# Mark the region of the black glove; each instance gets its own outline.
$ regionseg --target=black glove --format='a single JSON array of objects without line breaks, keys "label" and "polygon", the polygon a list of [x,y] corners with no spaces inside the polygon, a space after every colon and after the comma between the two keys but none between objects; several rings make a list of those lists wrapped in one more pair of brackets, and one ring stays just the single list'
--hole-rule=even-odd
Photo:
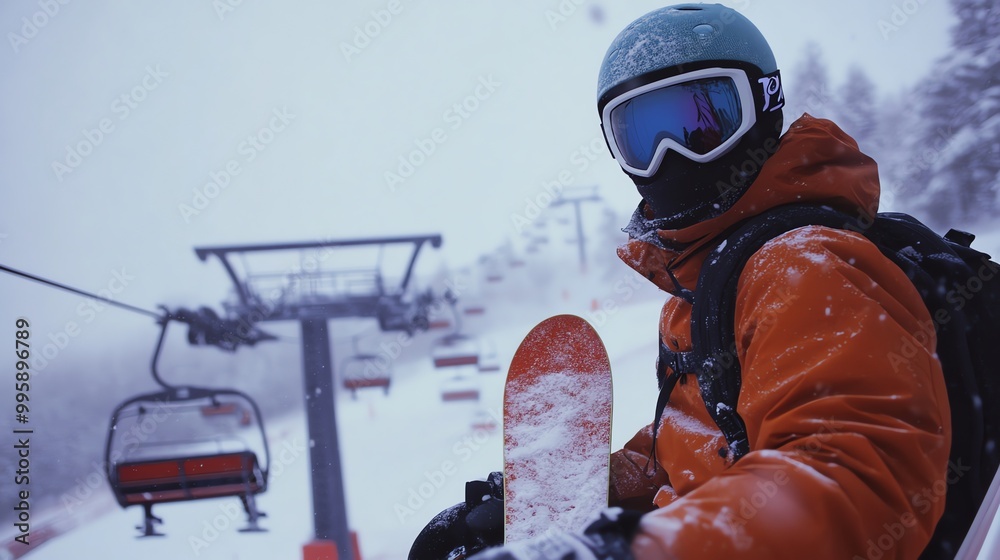
[{"label": "black glove", "polygon": [[485,481],[471,481],[466,483],[466,501],[445,510],[434,517],[415,539],[408,556],[408,560],[456,560],[463,559],[484,549],[502,544],[504,530],[503,481],[501,472],[492,472]]},{"label": "black glove", "polygon": [[629,545],[637,530],[641,512],[610,508],[601,512],[598,519],[590,524],[582,534],[572,534],[557,530],[552,530],[531,539],[484,551],[468,560],[633,560]]}]

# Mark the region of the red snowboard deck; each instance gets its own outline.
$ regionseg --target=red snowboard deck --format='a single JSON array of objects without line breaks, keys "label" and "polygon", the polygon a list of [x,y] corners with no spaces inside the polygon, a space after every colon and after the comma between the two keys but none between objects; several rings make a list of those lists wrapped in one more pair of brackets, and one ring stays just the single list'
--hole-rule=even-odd
[{"label": "red snowboard deck", "polygon": [[595,330],[582,318],[571,315],[559,315],[545,320],[529,332],[514,355],[507,376],[504,397],[504,447],[505,541],[509,543],[540,535],[552,527],[577,532],[598,512],[607,506],[612,408],[612,386],[610,365],[604,345]]}]

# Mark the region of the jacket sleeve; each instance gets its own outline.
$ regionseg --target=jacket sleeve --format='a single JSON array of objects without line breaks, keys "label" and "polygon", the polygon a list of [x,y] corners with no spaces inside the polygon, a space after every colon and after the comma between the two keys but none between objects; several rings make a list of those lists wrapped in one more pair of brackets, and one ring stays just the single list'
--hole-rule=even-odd
[{"label": "jacket sleeve", "polygon": [[736,315],[736,351],[743,373],[738,409],[747,426],[752,451],[718,475],[663,508],[644,516],[632,548],[637,559],[852,559],[857,558],[916,559],[925,545],[942,513],[949,475],[950,415],[942,372],[934,351],[936,342],[930,314],[906,276],[861,235],[843,231],[807,226],[774,239],[751,258],[739,281]]}]

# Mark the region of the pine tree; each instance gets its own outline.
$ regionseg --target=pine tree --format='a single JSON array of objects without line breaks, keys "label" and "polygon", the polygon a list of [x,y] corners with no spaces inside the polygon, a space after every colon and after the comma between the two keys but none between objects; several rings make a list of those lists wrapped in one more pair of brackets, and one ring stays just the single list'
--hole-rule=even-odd
[{"label": "pine tree", "polygon": [[862,150],[868,152],[873,149],[872,142],[878,122],[876,108],[876,86],[864,71],[859,66],[852,66],[848,73],[846,82],[838,91],[836,114],[837,114],[837,124],[857,141]]},{"label": "pine tree", "polygon": [[926,166],[921,159],[922,151],[915,131],[920,130],[921,115],[913,109],[915,93],[908,91],[886,96],[879,101],[877,107],[877,124],[867,146],[862,146],[863,150],[877,160],[881,186],[880,207],[882,211],[901,211],[908,210],[913,206],[912,201],[916,189],[912,188],[912,176],[920,166]]},{"label": "pine tree", "polygon": [[1000,192],[1000,79],[1000,37],[995,36],[995,30],[1000,24],[1000,9],[990,0],[952,0],[952,7],[959,20],[951,32],[954,50],[936,64],[926,85],[917,92],[921,99],[922,126],[918,134],[918,164],[911,169],[907,179],[920,193],[919,202],[938,225],[970,220],[997,209]]},{"label": "pine tree", "polygon": [[824,118],[833,118],[833,96],[829,85],[828,72],[820,46],[813,41],[806,45],[803,57],[784,81],[787,107],[784,111],[786,126],[805,113]]}]

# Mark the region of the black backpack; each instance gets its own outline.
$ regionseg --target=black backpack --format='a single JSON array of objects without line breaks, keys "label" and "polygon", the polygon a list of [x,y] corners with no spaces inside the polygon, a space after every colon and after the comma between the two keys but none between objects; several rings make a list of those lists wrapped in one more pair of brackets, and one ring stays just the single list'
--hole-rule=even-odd
[{"label": "black backpack", "polygon": [[909,215],[885,212],[865,221],[826,207],[795,204],[779,207],[736,225],[717,239],[717,249],[706,258],[694,294],[691,324],[692,351],[674,352],[661,339],[657,373],[660,389],[653,427],[655,431],[675,384],[685,374],[695,374],[708,411],[726,438],[728,457],[735,462],[749,451],[746,428],[736,409],[741,383],[741,371],[735,348],[735,297],[740,274],[750,257],[768,241],[795,228],[814,225],[861,232],[906,273],[924,299],[937,331],[937,353],[942,365],[950,402],[953,432],[951,463],[969,470],[948,483],[945,512],[921,558],[954,558],[991,483],[1000,461],[997,439],[1000,428],[1000,279],[1000,268],[989,256],[970,247],[974,235],[952,229],[943,238]]}]

